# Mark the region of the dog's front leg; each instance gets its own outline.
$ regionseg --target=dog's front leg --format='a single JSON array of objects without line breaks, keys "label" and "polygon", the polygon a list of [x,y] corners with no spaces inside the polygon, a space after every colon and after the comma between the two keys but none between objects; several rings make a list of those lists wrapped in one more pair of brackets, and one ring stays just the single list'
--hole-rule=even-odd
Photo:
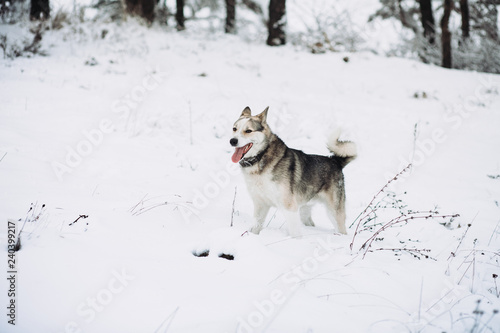
[{"label": "dog's front leg", "polygon": [[298,211],[299,210],[295,210],[283,209],[283,213],[287,222],[288,225],[289,235],[290,236],[294,238],[300,238],[301,235],[300,230],[301,221],[300,220],[300,215]]},{"label": "dog's front leg", "polygon": [[263,227],[263,224],[270,208],[270,206],[264,202],[263,202],[259,200],[254,200],[254,214],[255,222],[254,226],[250,230],[252,233],[259,234]]}]

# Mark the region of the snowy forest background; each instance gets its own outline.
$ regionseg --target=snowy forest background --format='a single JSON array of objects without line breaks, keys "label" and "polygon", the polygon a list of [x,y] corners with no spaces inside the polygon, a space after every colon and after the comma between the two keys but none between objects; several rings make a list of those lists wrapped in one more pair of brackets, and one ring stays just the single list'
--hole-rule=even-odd
[{"label": "snowy forest background", "polygon": [[[0,239],[0,332],[266,332],[270,333],[355,332],[499,332],[500,322],[500,153],[500,47],[498,29],[499,1],[331,0],[221,0],[111,1],[78,0],[0,1]],[[269,106],[268,125],[288,146],[313,154],[327,154],[326,139],[337,126],[343,128],[342,139],[355,141],[360,155],[345,168],[348,235],[336,234],[321,206],[312,210],[316,227],[301,226],[301,239],[288,236],[285,217],[272,209],[259,236],[247,232],[253,222],[253,205],[238,167],[230,161],[234,151],[229,144],[233,124],[247,104],[256,113]]]},{"label": "snowy forest background", "polygon": [[[277,46],[289,43],[306,48],[315,53],[343,51],[357,51],[366,49],[366,39],[359,22],[353,22],[351,13],[334,5],[324,11],[325,2],[313,1],[309,4],[291,0],[289,4],[296,12],[298,22],[292,22],[294,26],[302,26],[302,30],[287,32],[286,0],[257,1],[253,0],[224,0],[161,1],[149,0],[113,0],[91,1],[85,4],[75,1],[63,5],[57,1],[43,0],[22,1],[2,0],[0,4],[0,17],[3,23],[13,24],[28,19],[41,22],[38,26],[30,29],[34,36],[20,44],[4,33],[0,37],[0,41],[5,57],[16,57],[26,53],[38,53],[44,30],[57,30],[84,20],[124,22],[128,16],[134,16],[143,20],[146,25],[154,24],[172,26],[179,30],[186,30],[186,21],[205,20],[214,31],[218,29],[230,34],[236,34],[239,28],[241,35],[247,35],[240,27],[249,24],[260,24],[267,27],[266,45]],[[391,19],[397,22],[399,26],[394,28],[401,36],[401,42],[391,50],[386,50],[386,54],[417,58],[426,63],[440,64],[444,67],[500,73],[500,41],[498,32],[499,0],[480,0],[440,1],[380,0],[379,6],[368,18],[366,24]],[[237,12],[242,15],[237,19]],[[370,49],[377,52],[382,50]]]}]

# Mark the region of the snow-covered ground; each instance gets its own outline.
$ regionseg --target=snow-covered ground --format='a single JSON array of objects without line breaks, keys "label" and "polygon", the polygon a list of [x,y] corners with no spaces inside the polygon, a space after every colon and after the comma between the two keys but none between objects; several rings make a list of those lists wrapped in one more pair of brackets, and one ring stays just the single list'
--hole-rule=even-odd
[{"label": "snow-covered ground", "polygon": [[[82,24],[81,28],[47,32],[43,40],[50,56],[0,60],[0,230],[2,274],[8,278],[8,220],[18,220],[17,231],[24,225],[21,250],[16,254],[16,296],[9,297],[10,281],[0,278],[2,309],[1,332],[489,332],[500,331],[499,299],[500,249],[500,76],[443,69],[404,59],[379,57],[371,53],[333,53],[314,55],[290,46],[273,48],[237,37],[189,29],[181,33],[157,27],[147,28],[132,21],[123,26]],[[244,232],[251,226],[253,206],[238,168],[231,162],[230,139],[232,124],[247,104],[257,113],[270,105],[269,125],[291,147],[326,155],[325,137],[337,126],[345,128],[345,138],[356,141],[360,157],[345,168],[348,224],[351,225],[385,183],[412,161],[414,166],[377,197],[375,203],[392,193],[407,207],[380,209],[371,224],[385,223],[402,212],[438,210],[434,215],[461,214],[456,218],[413,219],[376,234],[377,224],[355,236],[355,223],[345,236],[336,234],[321,208],[313,212],[317,227],[302,227],[303,238],[289,238],[281,214],[271,211],[268,225],[259,236]],[[16,300],[16,326],[8,324],[10,300]],[[375,234],[375,241],[366,253],[360,246]]]}]

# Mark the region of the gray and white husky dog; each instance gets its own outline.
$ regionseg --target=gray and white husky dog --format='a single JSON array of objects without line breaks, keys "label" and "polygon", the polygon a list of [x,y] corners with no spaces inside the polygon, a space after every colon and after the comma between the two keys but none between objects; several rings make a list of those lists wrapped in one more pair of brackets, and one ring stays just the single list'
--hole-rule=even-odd
[{"label": "gray and white husky dog", "polygon": [[298,150],[288,148],[282,140],[272,132],[266,121],[269,107],[259,114],[252,117],[250,108],[246,107],[233,126],[233,135],[230,141],[231,146],[235,147],[235,151],[232,157],[232,162],[240,164],[250,194],[254,204],[254,217],[256,222],[251,231],[257,234],[262,230],[263,224],[270,207],[276,207],[283,212],[287,221],[290,236],[299,236],[300,221],[309,226],[314,226],[311,216],[312,202],[319,201],[326,205],[328,216],[338,232],[346,235],[345,218],[345,196],[343,168],[356,157],[356,146],[353,142],[345,141],[339,141],[340,130],[335,131],[330,137],[327,143],[331,156],[310,155]]}]

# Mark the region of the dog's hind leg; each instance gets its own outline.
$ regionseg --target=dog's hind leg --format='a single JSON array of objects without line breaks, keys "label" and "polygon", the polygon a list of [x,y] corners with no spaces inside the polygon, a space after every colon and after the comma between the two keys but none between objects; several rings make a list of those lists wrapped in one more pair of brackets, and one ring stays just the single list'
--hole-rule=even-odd
[{"label": "dog's hind leg", "polygon": [[328,194],[326,198],[326,202],[325,202],[327,210],[328,216],[334,226],[336,226],[337,231],[342,234],[347,234],[346,230],[345,221],[346,217],[345,208],[345,198],[343,194],[336,191],[335,193]]},{"label": "dog's hind leg", "polygon": [[307,226],[315,226],[315,225],[311,217],[311,213],[312,207],[311,205],[305,205],[301,207],[300,208],[300,217],[303,224]]},{"label": "dog's hind leg", "polygon": [[263,227],[264,222],[270,207],[269,205],[261,201],[254,201],[254,213],[255,223],[250,230],[252,233],[259,234]]}]

